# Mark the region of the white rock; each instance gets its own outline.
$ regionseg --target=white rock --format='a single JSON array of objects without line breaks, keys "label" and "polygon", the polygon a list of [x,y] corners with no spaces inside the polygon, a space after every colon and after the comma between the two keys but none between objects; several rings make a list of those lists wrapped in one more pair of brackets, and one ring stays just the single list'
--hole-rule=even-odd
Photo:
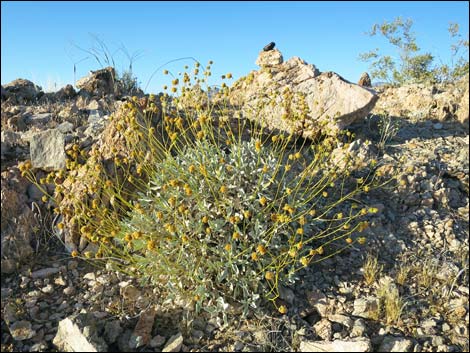
[{"label": "white rock", "polygon": [[300,343],[300,352],[371,352],[372,346],[370,340],[365,338],[348,341],[344,340],[326,341],[304,341]]},{"label": "white rock", "polygon": [[183,337],[181,333],[178,333],[170,338],[163,349],[162,352],[179,352],[183,343]]},{"label": "white rock", "polygon": [[385,336],[378,350],[380,352],[409,352],[413,347],[414,346],[413,341],[404,337],[386,336]]}]

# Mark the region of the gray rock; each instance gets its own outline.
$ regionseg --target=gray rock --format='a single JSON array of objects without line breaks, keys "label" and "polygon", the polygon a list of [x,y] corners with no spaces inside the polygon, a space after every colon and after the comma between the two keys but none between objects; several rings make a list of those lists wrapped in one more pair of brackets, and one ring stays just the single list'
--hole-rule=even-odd
[{"label": "gray rock", "polygon": [[14,340],[18,341],[25,340],[32,338],[36,333],[37,332],[32,329],[32,324],[28,321],[23,321],[17,321],[15,322],[11,325],[9,327],[10,332]]},{"label": "gray rock", "polygon": [[379,302],[378,298],[372,297],[368,297],[366,298],[359,298],[354,301],[354,310],[352,314],[353,316],[357,316],[365,318],[370,318],[375,313],[376,313],[379,307]]},{"label": "gray rock", "polygon": [[329,320],[325,319],[321,319],[320,321],[316,323],[313,327],[315,331],[315,334],[324,340],[327,341],[331,340],[333,333],[332,324]]},{"label": "gray rock", "polygon": [[329,311],[329,307],[328,302],[326,297],[322,292],[317,290],[318,291],[314,291],[307,293],[307,299],[310,305],[317,310],[321,317],[325,317],[327,316]]},{"label": "gray rock", "polygon": [[57,126],[57,130],[64,134],[70,132],[72,132],[74,128],[74,125],[70,122],[68,122],[66,121]]},{"label": "gray rock", "polygon": [[351,337],[362,337],[366,331],[367,328],[365,323],[364,320],[360,319],[356,319],[358,320],[355,320],[350,334]]},{"label": "gray rock", "polygon": [[118,320],[112,320],[105,323],[105,329],[104,333],[107,343],[111,344],[114,343],[121,334],[123,330]]},{"label": "gray rock", "polygon": [[168,341],[165,346],[162,350],[162,352],[179,352],[183,343],[183,337],[181,333],[172,336]]},{"label": "gray rock", "polygon": [[360,338],[362,339],[357,339],[348,341],[344,340],[326,341],[302,341],[300,344],[300,352],[371,352],[372,346],[370,340],[365,338]]},{"label": "gray rock", "polygon": [[382,342],[378,350],[380,352],[408,352],[413,348],[414,344],[413,340],[403,337],[397,337],[388,335],[384,337]]},{"label": "gray rock", "polygon": [[99,330],[97,326],[99,323],[91,313],[70,316],[59,322],[57,333],[53,340],[53,344],[60,350],[68,352],[103,352],[108,351],[108,347],[104,340],[98,334]]},{"label": "gray rock", "polygon": [[153,348],[161,347],[165,343],[166,339],[164,336],[158,335],[154,337],[153,337],[149,343],[149,346]]},{"label": "gray rock", "polygon": [[39,125],[43,125],[48,123],[51,119],[52,117],[51,113],[40,113],[27,117],[27,118],[25,122],[29,124]]},{"label": "gray rock", "polygon": [[45,278],[53,275],[59,272],[60,272],[60,268],[56,268],[52,267],[51,268],[47,268],[38,270],[31,273],[31,278],[34,279]]},{"label": "gray rock", "polygon": [[33,135],[30,144],[30,151],[32,164],[34,168],[39,168],[47,170],[57,170],[65,168],[66,157],[64,147],[64,136],[58,129],[50,129]]},{"label": "gray rock", "polygon": [[15,99],[19,103],[23,103],[27,101],[33,101],[39,97],[43,93],[41,87],[37,86],[32,82],[28,80],[22,79],[17,79],[3,86],[4,92],[6,97],[11,97]]}]

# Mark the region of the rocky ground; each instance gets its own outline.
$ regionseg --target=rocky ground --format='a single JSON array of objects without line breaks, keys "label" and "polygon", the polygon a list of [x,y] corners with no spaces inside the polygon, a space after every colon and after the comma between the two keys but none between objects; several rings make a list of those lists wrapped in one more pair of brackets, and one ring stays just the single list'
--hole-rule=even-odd
[{"label": "rocky ground", "polygon": [[[72,90],[31,103],[26,94],[2,92],[2,194],[2,277],[1,281],[2,351],[44,351],[71,350],[78,346],[83,350],[114,351],[362,351],[439,351],[460,352],[469,350],[469,239],[469,147],[468,102],[466,120],[458,116],[456,111],[441,109],[419,111],[422,107],[390,117],[390,124],[399,128],[382,144],[379,131],[387,119],[379,117],[384,107],[398,105],[400,93],[390,88],[380,92],[376,109],[367,118],[348,127],[357,134],[358,153],[371,153],[396,166],[400,172],[397,184],[379,192],[372,192],[363,201],[378,208],[379,212],[367,234],[368,243],[362,248],[353,248],[303,271],[297,285],[281,290],[281,298],[290,309],[287,315],[281,315],[271,309],[245,319],[231,316],[228,326],[221,320],[201,318],[188,319],[182,307],[168,305],[156,289],[148,288],[121,274],[72,258],[54,234],[54,216],[41,205],[39,191],[20,176],[17,162],[30,158],[30,140],[35,132],[56,128],[65,134],[66,149],[77,140],[83,146],[95,144],[109,116],[122,102],[110,93],[101,99],[94,95],[78,95]],[[35,96],[37,87],[25,85]],[[419,96],[419,86],[411,89]]]}]

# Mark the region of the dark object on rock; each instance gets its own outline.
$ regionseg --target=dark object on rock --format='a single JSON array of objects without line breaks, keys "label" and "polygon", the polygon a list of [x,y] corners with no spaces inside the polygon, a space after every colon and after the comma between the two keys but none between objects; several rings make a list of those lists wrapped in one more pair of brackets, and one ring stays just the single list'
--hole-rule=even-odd
[{"label": "dark object on rock", "polygon": [[372,85],[370,77],[368,73],[366,72],[364,72],[361,76],[358,82],[358,85],[364,87],[372,87]]},{"label": "dark object on rock", "polygon": [[275,42],[271,42],[263,48],[263,51],[268,51],[272,50],[275,46]]}]

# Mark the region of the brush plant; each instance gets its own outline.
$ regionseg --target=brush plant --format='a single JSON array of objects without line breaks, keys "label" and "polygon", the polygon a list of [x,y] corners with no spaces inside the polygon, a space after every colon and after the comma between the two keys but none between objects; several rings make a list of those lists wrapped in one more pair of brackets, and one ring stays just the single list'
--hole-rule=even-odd
[{"label": "brush plant", "polygon": [[[298,279],[300,271],[353,246],[364,244],[366,240],[363,232],[369,225],[368,219],[378,210],[358,202],[358,197],[384,185],[390,178],[385,178],[377,162],[372,160],[365,170],[358,171],[362,177],[355,177],[354,156],[346,152],[349,142],[354,136],[350,133],[309,141],[295,136],[267,130],[262,126],[236,114],[221,99],[215,103],[208,96],[204,105],[184,106],[182,98],[190,98],[195,86],[200,87],[210,75],[210,65],[201,73],[197,62],[192,75],[185,73],[180,79],[174,79],[169,89],[174,95],[163,94],[160,100],[153,96],[143,102],[136,98],[126,103],[110,122],[122,140],[125,151],[108,147],[109,156],[96,148],[87,153],[74,146],[67,170],[49,174],[44,183],[56,183],[55,195],[45,193],[44,200],[56,202],[56,212],[63,215],[65,221],[58,224],[61,229],[72,224],[74,229],[95,246],[96,252],[73,250],[72,256],[95,259],[166,290],[168,297],[189,302],[197,311],[204,310],[215,315],[225,311],[231,306],[238,306],[246,314],[266,300],[271,301],[282,314],[288,312],[289,308],[277,305],[280,285],[288,285]],[[83,183],[87,175],[93,175],[93,181],[84,186],[86,197],[68,191],[67,186]],[[34,179],[29,161],[19,167],[34,182],[41,186],[41,182]],[[344,155],[341,162],[332,163],[332,153],[344,148]],[[219,91],[220,97],[229,97],[230,89],[225,83]]]}]

